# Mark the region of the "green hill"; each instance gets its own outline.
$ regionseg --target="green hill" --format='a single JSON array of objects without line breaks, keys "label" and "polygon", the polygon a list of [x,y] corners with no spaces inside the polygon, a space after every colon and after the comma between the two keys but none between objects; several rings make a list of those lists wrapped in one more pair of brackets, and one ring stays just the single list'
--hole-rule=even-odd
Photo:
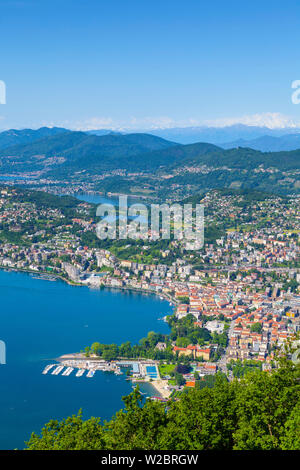
[{"label": "green hill", "polygon": [[[143,184],[152,191],[159,192],[158,197],[163,198],[169,197],[171,183],[173,188],[180,188],[174,197],[183,197],[188,194],[219,188],[255,188],[261,191],[274,192],[282,194],[298,193],[300,189],[299,174],[300,150],[276,152],[262,152],[248,148],[235,148],[226,150],[212,144],[202,143],[180,145],[149,134],[136,133],[128,134],[109,133],[101,136],[82,132],[65,131],[57,133],[26,144],[16,145],[0,150],[0,173],[5,174],[39,173],[51,178],[67,180],[79,178],[83,180],[98,175],[120,169],[134,173],[145,172]],[[110,191],[114,188],[127,187],[134,193],[141,183],[139,176],[124,177],[112,175],[110,179],[102,180],[100,189]],[[161,171],[168,174],[168,179],[160,179]]]},{"label": "green hill", "polygon": [[42,169],[49,164],[49,159],[56,159],[56,161],[51,161],[51,167],[64,164],[69,171],[77,171],[93,167],[102,169],[111,168],[125,167],[132,156],[148,153],[149,151],[163,150],[175,145],[175,143],[167,141],[161,138],[146,134],[131,134],[125,135],[113,134],[109,134],[102,136],[90,135],[83,132],[76,132],[68,131],[61,134],[47,137],[38,140],[24,145],[17,145],[9,147],[0,151],[1,171],[33,171],[37,169]]},{"label": "green hill", "polygon": [[139,155],[130,161],[128,165],[138,165],[139,168],[149,170],[156,169],[161,166],[173,168],[177,166],[179,167],[190,161],[195,159],[199,161],[203,158],[203,159],[216,152],[222,152],[221,148],[209,143],[195,143],[197,144],[183,145],[177,145],[162,150],[152,151],[145,155]]},{"label": "green hill", "polygon": [[22,145],[30,143],[45,137],[52,136],[66,132],[67,130],[63,128],[59,128],[55,127],[51,128],[45,127],[36,130],[28,129],[17,130],[13,129],[6,131],[0,132],[0,149],[7,148],[16,145]]},{"label": "green hill", "polygon": [[[53,135],[49,135],[29,143],[10,146],[0,150],[0,160],[3,171],[17,170],[24,171],[32,171],[46,167],[56,175],[64,173],[70,174],[85,170],[93,174],[104,170],[121,168],[131,170],[145,170],[151,172],[156,171],[160,166],[171,170],[187,166],[205,166],[216,169],[225,168],[253,170],[258,167],[269,168],[276,168],[282,170],[293,170],[299,168],[300,156],[300,150],[276,152],[262,152],[248,148],[236,148],[225,150],[212,144],[200,143],[185,145],[180,145],[149,134],[138,133],[125,135],[113,133],[100,136],[78,132],[56,130]],[[51,131],[41,129],[38,133]]]},{"label": "green hill", "polygon": [[0,157],[10,156],[25,157],[31,157],[37,155],[42,155],[46,157],[60,156],[75,160],[83,157],[102,156],[121,156],[144,153],[154,150],[160,150],[176,145],[173,143],[165,140],[148,134],[130,134],[126,135],[110,134],[102,136],[91,135],[81,132],[66,131],[57,135],[46,137],[24,145],[16,145],[0,151]]},{"label": "green hill", "polygon": [[[236,149],[223,150],[211,151],[204,153],[198,153],[196,148],[193,155],[193,149],[188,149],[186,157],[181,163],[192,165],[205,165],[216,168],[223,167],[243,169],[254,169],[260,166],[267,168],[275,167],[274,168],[287,170],[292,169],[298,169],[300,165],[300,150],[277,152],[262,152],[247,148],[242,148],[240,147]],[[183,147],[193,147],[198,144],[194,144],[192,145]]]}]

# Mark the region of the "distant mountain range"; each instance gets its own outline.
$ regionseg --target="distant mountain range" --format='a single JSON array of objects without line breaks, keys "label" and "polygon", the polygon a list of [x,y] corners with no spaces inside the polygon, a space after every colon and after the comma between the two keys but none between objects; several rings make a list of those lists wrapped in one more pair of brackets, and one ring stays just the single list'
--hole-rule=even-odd
[{"label": "distant mountain range", "polygon": [[[223,148],[247,147],[262,151],[272,151],[295,150],[300,148],[300,128],[271,129],[264,127],[247,126],[239,124],[225,127],[194,127],[163,129],[155,129],[131,132],[127,131],[120,132],[108,129],[90,130],[83,134],[100,136],[111,135],[146,134],[150,134],[172,142],[184,145],[201,142],[206,142],[217,145]],[[13,129],[0,132],[0,150],[15,145],[30,143],[45,137],[51,137],[61,133],[72,132],[68,129],[55,127],[51,128],[43,127],[37,130],[28,129],[18,130]]]},{"label": "distant mountain range", "polygon": [[[184,145],[201,142],[208,142],[219,146],[226,149],[241,147],[246,147],[265,152],[269,152],[300,149],[300,128],[271,129],[264,127],[260,127],[241,125],[234,125],[223,127],[196,127],[178,128],[155,130],[145,130],[144,133],[149,133]],[[110,132],[109,130],[88,131],[91,134],[100,135],[104,135]]]},{"label": "distant mountain range", "polygon": [[[135,169],[134,157],[148,153],[152,151],[164,150],[177,144],[149,134],[128,134],[124,135],[111,133],[102,136],[92,135],[82,132],[66,131],[62,132],[54,130],[53,134],[40,138],[40,130],[37,130],[35,137],[30,134],[31,142],[14,145],[0,149],[0,172],[31,172],[43,170],[53,170],[61,167],[63,171],[70,172],[91,169],[95,172],[107,169],[125,168],[129,166]],[[19,141],[19,135],[16,140]]]},{"label": "distant mountain range", "polygon": [[0,150],[11,146],[20,144],[21,145],[30,143],[45,137],[52,136],[62,133],[67,132],[67,129],[54,127],[53,128],[43,127],[37,130],[28,129],[18,130],[13,129],[1,132],[0,135]]},{"label": "distant mountain range", "polygon": [[[38,130],[10,131],[0,134],[0,144],[4,145],[0,151],[1,172],[18,171],[31,171],[46,170],[50,172],[72,174],[76,172],[89,171],[93,173],[120,168],[131,170],[141,170],[154,171],[161,167],[170,168],[195,165],[205,165],[209,167],[225,167],[245,169],[253,169],[261,164],[266,168],[272,167],[285,170],[299,168],[299,159],[300,151],[283,151],[279,153],[270,152],[264,153],[250,148],[249,141],[244,141],[246,148],[237,148],[225,149],[210,143],[199,143],[183,145],[149,134],[138,133],[128,134],[109,133],[104,135],[96,135],[56,128],[50,129],[42,128]],[[267,147],[272,144],[279,149],[283,146],[282,139],[287,143],[298,142],[300,135],[296,135],[281,137],[262,137],[254,141],[259,145]],[[238,147],[241,141],[234,143],[228,144],[229,147]],[[18,141],[17,145],[7,146],[9,142]],[[19,143],[22,139],[25,143]]]},{"label": "distant mountain range", "polygon": [[300,134],[300,128],[271,129],[266,127],[250,126],[239,124],[223,127],[193,127],[149,130],[144,130],[144,131],[163,138],[183,144],[188,144],[200,142],[207,142],[219,145],[230,142],[234,142],[241,138],[247,141],[266,136],[280,137],[289,134]]},{"label": "distant mountain range", "polygon": [[[272,147],[280,150],[283,145],[298,145],[299,136],[295,134],[279,137],[263,136],[254,140],[257,146],[268,150],[264,152],[250,147],[251,141],[241,140],[229,143],[227,148],[204,142],[183,145],[151,134],[136,133],[124,134],[105,132],[100,135],[57,128],[49,129],[43,128],[38,130],[10,131],[0,134],[0,175],[19,175],[23,174],[41,175],[57,180],[69,180],[93,181],[93,177],[105,173],[109,176],[98,185],[101,190],[127,191],[130,186],[145,185],[153,191],[159,191],[161,197],[167,197],[172,188],[181,188],[176,192],[181,196],[188,192],[216,188],[254,188],[282,193],[299,192],[300,188],[299,174],[300,164],[300,150],[282,150],[278,152],[268,151]],[[118,169],[127,170],[131,175],[124,179],[112,172]],[[144,172],[143,180],[134,174]],[[166,178],[161,179],[162,170]]]},{"label": "distant mountain range", "polygon": [[251,140],[239,139],[235,141],[225,143],[219,145],[226,149],[241,147],[245,147],[266,152],[271,152],[286,151],[300,149],[300,133],[298,134],[290,134],[278,137],[267,135]]}]

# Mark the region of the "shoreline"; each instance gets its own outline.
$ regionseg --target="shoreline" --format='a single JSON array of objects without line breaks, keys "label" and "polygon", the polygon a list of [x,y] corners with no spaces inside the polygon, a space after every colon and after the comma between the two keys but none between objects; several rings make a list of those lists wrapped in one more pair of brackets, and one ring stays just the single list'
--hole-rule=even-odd
[{"label": "shoreline", "polygon": [[84,284],[80,282],[73,281],[67,278],[60,274],[56,273],[50,273],[43,271],[41,272],[28,269],[17,268],[8,266],[0,266],[0,270],[6,271],[10,271],[31,274],[35,274],[40,277],[41,280],[50,280],[42,276],[50,276],[65,282],[69,285],[74,286],[87,287],[90,289],[98,289],[105,288],[119,290],[139,292],[139,293],[146,294],[154,295],[160,298],[161,297],[166,301],[172,304],[173,308],[177,306],[175,299],[170,298],[164,293],[157,293],[157,292],[141,288],[136,288],[132,286],[118,286],[118,287],[102,284],[99,286],[91,286],[88,284]]},{"label": "shoreline", "polygon": [[[172,304],[172,306],[176,307],[177,305],[176,301],[174,299],[170,298],[164,293],[157,293],[157,292],[141,288],[137,288],[130,286],[118,286],[118,287],[102,284],[103,288],[106,288],[118,290],[132,291],[141,293],[146,294],[154,295],[160,298],[161,297],[168,302]],[[101,288],[101,286],[98,287]],[[83,284],[78,284],[81,285]]]},{"label": "shoreline", "polygon": [[157,380],[153,380],[152,382],[149,381],[148,383],[152,385],[158,392],[161,397],[161,398],[168,399],[170,398],[171,392],[170,390],[166,390],[166,388],[164,388],[168,385],[168,381],[164,381],[161,379]]},{"label": "shoreline", "polygon": [[[66,367],[70,366],[91,370],[95,370],[96,363],[102,364],[106,367],[103,370],[99,369],[100,372],[115,372],[115,365],[119,365],[122,360],[126,362],[126,358],[120,358],[111,362],[108,362],[97,356],[92,356],[86,357],[84,353],[78,352],[80,353],[68,353],[58,357],[59,358],[54,359]],[[153,387],[159,395],[150,395],[154,398],[156,396],[160,398],[167,399],[171,396],[171,391],[166,389],[167,384],[168,386],[168,381],[160,378],[156,379],[151,379],[148,377],[144,377],[138,378],[131,376],[125,378],[133,384],[133,388],[140,384],[147,384]],[[145,362],[154,364],[157,366],[157,362],[147,359],[142,359],[140,358],[135,360],[138,362]],[[68,361],[77,361],[77,365],[71,365]],[[93,366],[91,363],[88,368],[87,362],[93,361]],[[129,358],[128,361],[134,361],[134,358]]]},{"label": "shoreline", "polygon": [[[168,381],[160,378],[151,380],[147,377],[141,378],[137,378],[130,376],[125,378],[125,380],[129,380],[133,384],[133,388],[140,384],[147,384],[153,387],[159,395],[150,395],[153,397],[157,396],[160,398],[167,399],[171,396],[171,391],[166,389],[167,384],[168,386]],[[107,362],[100,357],[95,356],[91,357],[87,357],[82,353],[68,353],[54,359],[65,366],[70,366],[67,361],[81,361],[83,362],[94,361],[94,367],[96,362],[107,366]],[[114,368],[112,366],[111,370],[103,369],[98,371],[103,372],[113,372]],[[85,365],[78,364],[77,367],[87,369],[89,370],[89,368]],[[150,361],[146,359],[136,359],[136,363],[137,362],[141,361],[148,362]],[[127,360],[125,358],[120,358],[120,362],[121,361]],[[110,364],[118,363],[117,359]],[[130,358],[128,360],[133,361],[134,359]],[[74,365],[71,367],[76,367]],[[92,365],[91,369],[93,369]]]},{"label": "shoreline", "polygon": [[10,271],[18,273],[33,274],[38,275],[36,276],[41,276],[40,279],[43,280],[51,280],[42,276],[46,276],[55,278],[55,280],[60,280],[65,282],[70,285],[77,286],[81,286],[82,284],[81,283],[77,283],[68,279],[67,279],[63,276],[57,273],[49,273],[44,271],[42,272],[37,271],[28,269],[17,268],[8,266],[2,266],[1,264],[0,269],[2,271]]}]

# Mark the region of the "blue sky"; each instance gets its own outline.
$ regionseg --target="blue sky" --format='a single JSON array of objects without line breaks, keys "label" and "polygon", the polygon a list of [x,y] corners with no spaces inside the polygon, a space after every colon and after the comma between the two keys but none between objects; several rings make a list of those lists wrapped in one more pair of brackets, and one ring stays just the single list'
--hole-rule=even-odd
[{"label": "blue sky", "polygon": [[41,125],[60,125],[76,129],[129,127],[142,128],[213,124],[220,125],[241,122],[252,124],[286,125],[300,122],[300,105],[293,105],[291,99],[291,82],[300,78],[300,2],[296,0],[265,0],[246,2],[237,1],[165,0],[58,0],[0,0],[0,79],[7,84],[7,103],[0,106],[0,128],[21,127],[37,127]]}]

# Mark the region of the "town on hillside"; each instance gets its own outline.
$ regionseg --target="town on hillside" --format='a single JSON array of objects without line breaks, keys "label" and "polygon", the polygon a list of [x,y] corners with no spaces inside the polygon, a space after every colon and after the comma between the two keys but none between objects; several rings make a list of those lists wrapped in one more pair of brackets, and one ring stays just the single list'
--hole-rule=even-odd
[{"label": "town on hillside", "polygon": [[4,185],[0,192],[0,268],[27,271],[50,279],[59,277],[70,283],[98,288],[128,289],[157,295],[174,305],[174,313],[164,319],[169,324],[170,333],[166,335],[151,332],[135,346],[125,341],[122,345],[103,345],[99,331],[99,342],[87,346],[80,355],[61,359],[65,365],[93,370],[104,369],[120,372],[120,368],[130,366],[127,375],[136,381],[147,380],[157,387],[160,397],[176,396],[190,387],[201,387],[205,384],[213,384],[218,374],[224,374],[230,380],[256,368],[265,370],[276,367],[276,355],[286,341],[295,337],[300,328],[299,196],[283,197],[263,194],[211,191],[200,198],[205,210],[205,244],[200,250],[186,250],[182,240],[150,240],[135,239],[106,241],[98,239],[95,234],[96,222],[94,205],[71,198],[66,198]]}]

